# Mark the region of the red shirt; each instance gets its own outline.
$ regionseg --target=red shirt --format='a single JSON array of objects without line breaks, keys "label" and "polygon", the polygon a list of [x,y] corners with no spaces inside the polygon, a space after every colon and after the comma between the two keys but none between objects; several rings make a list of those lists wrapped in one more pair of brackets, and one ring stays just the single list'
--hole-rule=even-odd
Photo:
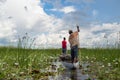
[{"label": "red shirt", "polygon": [[66,44],[68,43],[64,40],[62,42],[62,48],[67,48]]}]

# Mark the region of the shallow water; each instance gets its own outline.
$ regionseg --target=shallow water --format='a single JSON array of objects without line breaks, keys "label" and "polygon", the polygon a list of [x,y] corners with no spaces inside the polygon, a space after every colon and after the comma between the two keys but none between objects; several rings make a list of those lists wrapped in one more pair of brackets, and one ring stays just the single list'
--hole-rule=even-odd
[{"label": "shallow water", "polygon": [[83,75],[81,71],[79,69],[73,70],[66,69],[64,72],[58,75],[57,80],[65,80],[63,79],[70,80],[84,80],[89,78],[89,76],[87,74]]},{"label": "shallow water", "polygon": [[[71,70],[72,65],[70,64],[68,64],[64,62],[54,62],[54,65],[59,66],[57,65],[61,65],[66,68],[65,69],[64,71],[57,74],[55,75],[57,76],[49,76],[49,80],[85,80],[89,78],[89,75],[88,74],[84,74],[82,71],[90,64],[82,64],[83,66],[81,69],[79,68],[73,70],[72,68]],[[66,65],[67,66],[64,65],[65,63]]]}]

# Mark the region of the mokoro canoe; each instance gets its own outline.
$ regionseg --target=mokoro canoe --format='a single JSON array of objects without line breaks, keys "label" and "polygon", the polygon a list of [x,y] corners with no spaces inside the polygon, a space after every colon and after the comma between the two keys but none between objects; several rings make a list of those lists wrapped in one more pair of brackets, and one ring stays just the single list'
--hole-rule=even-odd
[{"label": "mokoro canoe", "polygon": [[67,68],[70,69],[75,69],[79,68],[79,62],[73,63],[67,62],[65,61],[61,63]]},{"label": "mokoro canoe", "polygon": [[63,54],[59,56],[59,58],[62,63],[66,68],[73,69],[79,68],[79,61],[75,63],[71,63],[71,56],[67,54],[68,55],[63,55]]}]

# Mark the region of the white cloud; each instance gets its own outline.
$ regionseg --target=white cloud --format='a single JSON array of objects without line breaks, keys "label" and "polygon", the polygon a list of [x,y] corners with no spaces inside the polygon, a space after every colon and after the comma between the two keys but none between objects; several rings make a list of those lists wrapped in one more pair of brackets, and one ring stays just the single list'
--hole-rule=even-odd
[{"label": "white cloud", "polygon": [[59,10],[61,11],[67,14],[67,13],[74,12],[76,11],[74,7],[75,6],[69,6],[65,7]]},{"label": "white cloud", "polygon": [[64,7],[61,9],[54,8],[49,10],[53,11],[57,11],[64,12],[66,14],[71,12],[75,12],[77,10],[73,7],[75,6],[67,6],[65,7]]},{"label": "white cloud", "polygon": [[47,48],[45,47],[50,48],[61,48],[61,42],[63,39],[63,37],[66,37],[67,42],[68,40],[68,34],[67,34],[65,30],[65,32],[63,31],[60,33],[55,33],[44,35],[46,34],[42,34],[38,36],[36,37],[38,37],[35,42],[37,45],[39,47],[44,48],[42,47]]},{"label": "white cloud", "polygon": [[[120,32],[120,28],[118,27],[120,27],[120,23],[104,23],[101,25],[98,24],[94,25],[95,24],[91,25],[92,27],[88,29],[85,29],[81,30],[80,34],[81,38],[80,36],[81,40],[80,38],[81,42],[81,46],[96,47],[94,46],[98,47],[96,46],[101,47],[106,47],[107,45],[109,42],[109,45],[115,46],[115,44],[117,41],[117,34],[119,30]],[[104,35],[108,36],[106,37],[108,38],[104,38]],[[107,44],[107,39],[108,41],[108,42]]]},{"label": "white cloud", "polygon": [[0,21],[0,40],[2,38],[6,38],[4,37],[8,38],[9,36],[9,38],[13,36],[15,33],[16,35],[16,30],[15,29],[16,25],[14,25],[11,21],[7,20],[9,21]]},{"label": "white cloud", "polygon": [[37,6],[39,5],[39,1],[35,0],[16,0],[18,1],[14,0],[7,0],[3,7],[4,7],[5,16],[12,16],[13,18],[16,22],[16,23],[20,24],[20,23],[25,25],[25,28],[32,28],[33,26],[40,17],[39,15],[46,16],[46,15],[41,7]]},{"label": "white cloud", "polygon": [[[50,16],[45,13],[43,9],[39,4],[42,4],[39,1],[35,0],[16,0],[18,1],[14,0],[7,0],[4,4],[3,2],[1,6],[0,4],[0,29],[1,27],[0,32],[0,37],[6,39],[8,38],[6,37],[9,37],[14,38],[9,41],[16,41],[16,39],[14,37],[18,35],[22,35],[27,32],[28,33],[30,33],[32,37],[33,36],[38,35],[42,36],[42,38],[47,39],[46,36],[50,37],[50,38],[54,39],[54,38],[50,36],[53,35],[57,34],[56,33],[56,32],[61,31],[61,27],[63,27],[64,23],[61,19],[58,19],[53,16]],[[49,39],[49,40],[51,44],[51,39]],[[40,39],[39,43],[41,43],[41,41]],[[42,42],[44,44],[47,42]],[[1,44],[1,39],[0,42]],[[51,35],[48,35],[49,34]]]},{"label": "white cloud", "polygon": [[58,11],[58,10],[54,8],[55,9],[49,9],[52,11]]},{"label": "white cloud", "polygon": [[90,30],[95,31],[97,32],[98,31],[104,31],[105,33],[105,30],[109,32],[118,32],[120,29],[119,27],[120,25],[119,23],[104,23],[101,25],[97,24],[99,25],[90,25],[95,27]]},{"label": "white cloud", "polygon": [[[5,2],[1,4],[3,5],[0,5],[0,45],[4,39],[10,39],[10,41],[16,41],[15,36],[17,35],[21,35],[27,32],[27,33],[31,35],[32,37],[37,35],[37,39],[35,40],[35,44],[39,47],[61,47],[61,42],[63,37],[66,37],[68,42],[68,37],[69,36],[68,31],[69,29],[73,29],[73,26],[67,24],[68,20],[71,20],[69,19],[68,19],[65,21],[59,18],[59,19],[51,15],[47,15],[39,4],[41,4],[42,3],[36,0],[8,0]],[[98,45],[104,44],[106,41],[104,37],[102,37],[106,34],[107,34],[109,41],[114,41],[115,42],[117,38],[116,39],[116,34],[119,30],[120,32],[120,23],[103,23],[102,25],[96,24],[89,25],[92,27],[86,28],[82,28],[84,27],[80,26],[81,30],[80,35],[80,41],[81,47],[85,46],[89,46],[89,47],[97,44]],[[65,13],[75,12],[77,10],[72,6],[68,6],[58,10],[61,11]],[[95,13],[94,11],[94,15],[97,15],[96,11]],[[74,25],[72,22],[70,23]],[[69,47],[69,43],[68,43],[68,47]],[[111,43],[113,42],[109,42]],[[79,16],[79,13],[78,14]],[[111,37],[112,36],[114,37]]]},{"label": "white cloud", "polygon": [[84,4],[89,3],[93,3],[95,1],[93,0],[66,0],[64,1],[69,2],[77,4],[86,3]]}]

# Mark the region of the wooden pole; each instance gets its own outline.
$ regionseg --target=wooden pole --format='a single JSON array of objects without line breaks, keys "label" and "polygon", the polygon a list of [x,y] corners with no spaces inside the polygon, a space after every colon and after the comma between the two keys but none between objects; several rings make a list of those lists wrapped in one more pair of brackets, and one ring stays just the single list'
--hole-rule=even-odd
[{"label": "wooden pole", "polygon": [[80,55],[80,60],[81,62],[81,57],[80,46],[80,40],[79,42],[80,38],[79,40],[79,34],[80,30],[78,25],[77,24],[78,36],[78,45],[79,43],[78,48],[78,54],[80,51],[79,57]]}]

